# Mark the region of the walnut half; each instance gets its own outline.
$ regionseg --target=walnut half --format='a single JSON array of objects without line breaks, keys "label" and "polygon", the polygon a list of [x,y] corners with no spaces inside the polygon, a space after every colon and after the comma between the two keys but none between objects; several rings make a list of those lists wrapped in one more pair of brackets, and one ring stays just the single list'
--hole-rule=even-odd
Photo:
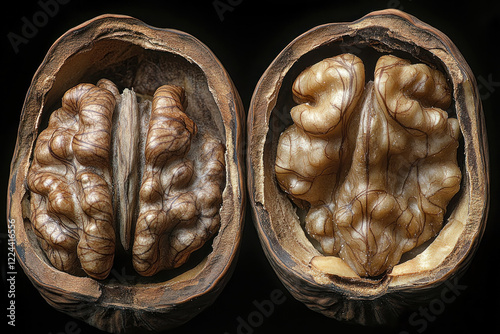
[{"label": "walnut half", "polygon": [[456,158],[460,131],[456,119],[448,117],[446,110],[450,105],[450,92],[443,74],[423,64],[414,64],[393,56],[381,56],[376,65],[374,81],[364,85],[364,68],[361,59],[351,54],[343,54],[322,61],[308,68],[297,77],[293,87],[294,98],[299,104],[290,111],[295,124],[283,131],[278,143],[275,170],[280,185],[299,205],[308,209],[305,221],[306,232],[319,242],[325,255],[339,255],[359,276],[379,276],[398,263],[402,254],[420,245],[438,233],[441,227],[447,204],[460,188],[461,173]]},{"label": "walnut half", "polygon": [[480,98],[472,72],[456,47],[443,33],[407,13],[392,9],[370,13],[354,22],[325,24],[307,31],[288,44],[262,75],[253,93],[248,116],[248,186],[257,231],[266,256],[280,279],[294,297],[313,310],[333,318],[367,324],[388,323],[407,308],[417,308],[439,294],[449,279],[463,272],[473,257],[485,228],[489,199],[487,142]]},{"label": "walnut half", "polygon": [[74,27],[55,41],[32,79],[22,110],[16,145],[11,164],[8,194],[8,221],[15,228],[17,261],[44,299],[54,308],[107,332],[141,331],[160,332],[187,322],[213,303],[229,280],[234,268],[241,239],[246,195],[243,176],[243,106],[230,76],[210,49],[193,36],[178,30],[156,28],[132,17],[120,15],[102,15]]}]

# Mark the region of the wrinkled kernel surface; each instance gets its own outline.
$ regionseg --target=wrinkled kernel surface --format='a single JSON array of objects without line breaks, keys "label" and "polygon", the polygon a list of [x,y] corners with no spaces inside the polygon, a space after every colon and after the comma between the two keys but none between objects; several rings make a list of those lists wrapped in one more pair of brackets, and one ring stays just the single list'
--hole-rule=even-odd
[{"label": "wrinkled kernel surface", "polygon": [[376,65],[373,82],[365,83],[365,68],[360,58],[350,54],[343,54],[322,61],[306,69],[298,76],[293,85],[294,100],[299,104],[290,110],[293,122],[280,136],[275,165],[275,173],[280,186],[298,206],[308,209],[305,221],[306,232],[320,243],[323,254],[339,256],[361,276],[376,276],[382,274],[399,262],[402,254],[416,247],[437,234],[441,228],[446,208],[450,200],[460,189],[461,174],[456,158],[460,131],[457,120],[448,117],[446,110],[451,104],[450,91],[443,74],[423,64],[414,64],[394,56],[381,56]]},{"label": "wrinkled kernel surface", "polygon": [[219,212],[225,180],[224,145],[209,133],[198,133],[198,127],[184,111],[186,103],[183,88],[175,86],[161,86],[155,93],[152,103],[139,106],[134,91],[126,90],[122,95],[111,81],[104,79],[95,84],[81,84],[66,92],[62,100],[62,107],[51,114],[48,127],[40,133],[34,151],[32,164],[28,172],[27,185],[30,191],[31,222],[40,244],[49,261],[58,269],[73,274],[85,274],[101,280],[107,277],[112,268],[116,249],[116,236],[121,236],[124,247],[127,251],[130,234],[132,264],[140,275],[150,276],[161,270],[178,267],[186,262],[191,253],[202,246],[218,229],[220,224]]},{"label": "wrinkled kernel surface", "polygon": [[28,174],[28,186],[31,191],[31,221],[41,246],[51,263],[57,268],[65,272],[78,273],[83,269],[88,275],[97,278],[105,278],[109,273],[113,262],[115,243],[115,228],[113,222],[110,153],[112,115],[115,107],[115,99],[111,91],[89,84],[81,84],[67,91],[63,97],[61,108],[52,113],[48,127],[39,134],[34,153],[33,161]]},{"label": "wrinkled kernel surface", "polygon": [[199,148],[197,161],[185,158],[191,146],[191,141],[198,131],[196,125],[182,110],[182,94],[178,87],[162,86],[155,92],[145,149],[145,167],[139,194],[140,205],[133,248],[133,265],[141,275],[150,276],[163,269],[175,268],[186,262],[191,252],[201,247],[218,229],[220,222],[218,210],[222,202],[221,186],[225,176],[224,147],[218,141],[207,135],[202,138],[204,144]]}]

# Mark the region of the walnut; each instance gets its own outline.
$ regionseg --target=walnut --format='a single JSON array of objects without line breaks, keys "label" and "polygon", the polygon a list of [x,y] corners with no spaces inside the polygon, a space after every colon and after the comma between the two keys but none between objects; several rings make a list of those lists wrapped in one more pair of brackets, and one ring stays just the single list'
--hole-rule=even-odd
[{"label": "walnut", "polygon": [[23,107],[15,152],[12,161],[9,188],[9,219],[15,226],[19,263],[40,293],[55,308],[108,332],[141,331],[161,331],[183,324],[212,304],[228,281],[235,265],[242,231],[245,197],[242,168],[243,112],[240,98],[228,74],[212,52],[196,38],[176,30],[153,28],[134,18],[116,15],[103,15],[71,29],[54,43],[34,76]]},{"label": "walnut", "polygon": [[371,13],[354,22],[326,24],[312,29],[296,38],[273,61],[260,79],[253,94],[248,117],[248,183],[255,224],[266,255],[281,280],[293,296],[314,310],[333,318],[367,324],[387,323],[407,308],[417,307],[439,294],[449,279],[464,271],[472,258],[485,226],[488,206],[488,159],[484,121],[477,87],[470,69],[455,45],[442,32],[397,9]]},{"label": "walnut", "polygon": [[[184,113],[185,105],[184,91],[181,87],[165,85],[156,90],[151,103],[139,109],[138,103],[116,103],[122,100],[115,85],[108,80],[100,80],[97,85],[81,84],[69,90],[62,99],[62,107],[51,115],[48,128],[41,132],[35,148],[33,162],[28,174],[28,187],[32,193],[31,201],[32,223],[43,249],[54,266],[69,273],[78,274],[81,267],[89,276],[99,279],[106,278],[112,267],[115,250],[115,234],[117,230],[131,228],[131,217],[137,217],[133,248],[133,263],[138,273],[149,276],[163,269],[175,268],[185,263],[193,251],[199,249],[218,229],[220,220],[219,211],[225,179],[224,146],[209,134],[197,135],[197,125]],[[145,122],[148,126],[142,156],[139,143],[131,144],[134,138],[141,138],[140,125]],[[139,179],[135,165],[144,160],[140,190],[136,184],[127,181]],[[118,204],[121,210],[115,216],[128,220],[123,222],[114,218],[113,209]],[[134,91],[126,90],[123,100],[134,98]],[[120,123],[112,129],[113,113]],[[192,140],[200,142],[191,149]],[[118,202],[113,203],[113,192]],[[130,198],[124,204],[120,199]],[[128,250],[129,246],[124,240],[124,247]],[[116,174],[118,181],[111,181]],[[119,185],[128,185],[123,190]]]},{"label": "walnut", "polygon": [[300,104],[290,111],[295,124],[287,128],[280,137],[277,149],[275,171],[281,188],[308,210],[305,220],[306,232],[319,242],[325,255],[339,255],[359,276],[379,276],[398,263],[404,253],[424,243],[440,231],[448,202],[459,191],[461,176],[456,157],[460,132],[457,119],[448,117],[446,111],[450,105],[451,95],[443,74],[423,64],[414,64],[394,56],[381,56],[376,65],[374,80],[363,87],[364,69],[361,59],[351,54],[344,54],[322,61],[308,68],[297,77],[293,87],[295,101]]}]

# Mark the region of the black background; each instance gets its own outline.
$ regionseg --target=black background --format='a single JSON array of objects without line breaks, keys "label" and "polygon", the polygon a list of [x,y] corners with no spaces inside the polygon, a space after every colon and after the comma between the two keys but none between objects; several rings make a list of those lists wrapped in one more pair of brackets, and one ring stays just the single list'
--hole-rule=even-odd
[{"label": "black background", "polygon": [[[223,3],[232,3],[231,9],[218,14],[212,1],[161,1],[139,0],[130,2],[72,0],[58,8],[26,43],[20,45],[17,54],[7,36],[10,32],[22,35],[23,17],[32,22],[35,14],[42,10],[37,1],[23,2],[4,2],[1,21],[2,73],[0,103],[0,143],[1,149],[0,202],[5,204],[10,162],[15,144],[21,108],[32,77],[48,49],[57,38],[69,29],[100,14],[111,13],[131,15],[155,27],[178,29],[192,34],[208,46],[220,60],[233,79],[247,111],[253,90],[262,73],[282,49],[297,36],[313,27],[324,23],[353,21],[372,11],[390,7],[402,9],[442,31],[452,39],[467,60],[476,77],[482,97],[489,139],[491,172],[491,202],[488,223],[482,242],[469,269],[458,283],[466,287],[454,302],[448,304],[430,320],[416,326],[409,321],[410,313],[401,315],[400,322],[391,327],[364,327],[338,322],[311,311],[289,294],[273,272],[262,251],[248,210],[239,260],[231,280],[214,304],[188,323],[171,331],[171,333],[265,333],[315,333],[321,331],[332,333],[398,333],[405,331],[412,333],[461,333],[477,331],[499,332],[500,298],[498,268],[500,260],[499,241],[498,179],[499,113],[500,96],[499,45],[500,13],[499,2],[482,0],[453,2],[394,0],[372,1],[290,1],[282,2],[239,0],[219,0]],[[0,323],[10,333],[102,333],[97,329],[54,310],[41,297],[18,266],[16,281],[16,328],[7,326],[7,286],[6,276],[7,250],[6,220],[0,226],[0,255],[3,304],[0,313]],[[246,319],[257,311],[254,301],[269,299],[271,292],[277,289],[282,291],[286,300],[274,308],[273,312],[254,327],[238,328],[241,319]],[[6,216],[2,203],[0,215]]]}]

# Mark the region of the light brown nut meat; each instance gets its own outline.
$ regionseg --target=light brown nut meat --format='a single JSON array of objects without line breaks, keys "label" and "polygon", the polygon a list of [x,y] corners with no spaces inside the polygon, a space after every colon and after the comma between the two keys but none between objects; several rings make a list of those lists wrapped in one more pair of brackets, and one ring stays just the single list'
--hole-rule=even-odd
[{"label": "light brown nut meat", "polygon": [[89,276],[99,279],[106,278],[112,268],[115,251],[115,235],[119,235],[125,251],[132,243],[132,262],[140,275],[150,276],[164,269],[176,268],[186,262],[192,252],[200,248],[218,230],[220,221],[219,212],[225,180],[224,146],[208,133],[199,134],[195,123],[184,111],[186,104],[182,87],[166,85],[156,89],[152,103],[138,103],[135,93],[127,89],[121,94],[111,81],[102,78],[97,85],[81,84],[68,91],[63,98],[62,107],[51,115],[49,126],[39,136],[28,178],[28,186],[31,191],[32,222],[40,243],[50,261],[56,268],[74,274],[81,274],[81,267]]},{"label": "light brown nut meat", "polygon": [[111,197],[110,145],[112,116],[115,105],[115,99],[109,91],[90,84],[81,84],[68,91],[62,99],[62,107],[51,115],[48,127],[40,134],[35,148],[33,160],[28,177],[28,186],[31,191],[31,220],[42,247],[52,264],[59,269],[71,273],[78,273],[83,269],[90,277],[105,278],[111,269],[114,255],[115,235]]},{"label": "light brown nut meat", "polygon": [[[396,265],[403,254],[439,233],[448,202],[459,189],[461,173],[456,160],[459,133],[458,120],[448,117],[446,110],[450,104],[450,92],[443,74],[423,64],[413,64],[393,56],[382,56],[376,64],[374,82],[367,83],[361,100],[355,99],[363,90],[364,78],[359,72],[364,71],[361,61],[355,56],[343,54],[312,66],[299,75],[294,84],[294,93],[300,105],[290,111],[295,124],[286,129],[279,141],[275,166],[276,176],[281,187],[297,203],[309,209],[304,223],[308,234],[318,240],[325,255],[339,255],[359,276],[377,276]],[[339,76],[328,76],[325,72],[336,72]],[[352,59],[351,62],[339,62],[338,59]],[[308,101],[301,96],[313,96]],[[296,110],[307,110],[298,114]],[[309,123],[304,127],[304,120]]]},{"label": "light brown nut meat", "polygon": [[326,202],[335,184],[328,180],[339,178],[339,168],[343,160],[348,159],[342,152],[349,151],[345,145],[351,143],[347,139],[347,126],[353,110],[362,94],[365,80],[363,62],[357,57],[349,53],[335,57],[326,59],[310,68],[296,79],[293,86],[293,92],[295,101],[300,104],[291,109],[291,113],[294,123],[282,134],[278,150],[275,169],[278,180],[285,191],[291,194],[293,199],[305,201],[313,205],[318,205]]},{"label": "light brown nut meat", "polygon": [[208,134],[198,139],[204,144],[198,144],[194,152],[190,152],[192,141],[197,133],[197,126],[184,112],[184,92],[180,87],[170,86],[162,86],[155,92],[145,149],[145,166],[140,193],[140,205],[133,249],[133,265],[140,275],[150,276],[163,269],[175,268],[185,263],[192,252],[202,246],[218,229],[220,220],[219,209],[222,202],[222,193],[225,177],[224,146]]}]

